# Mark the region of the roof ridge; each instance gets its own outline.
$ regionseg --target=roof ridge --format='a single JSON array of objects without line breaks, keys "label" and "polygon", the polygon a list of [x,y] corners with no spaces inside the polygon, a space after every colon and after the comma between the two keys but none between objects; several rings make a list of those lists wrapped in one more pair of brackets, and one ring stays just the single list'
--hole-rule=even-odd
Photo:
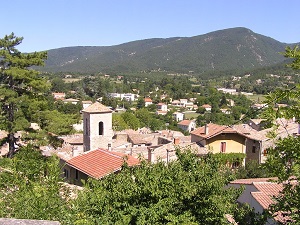
[{"label": "roof ridge", "polygon": [[99,148],[100,149],[95,149],[103,152],[104,152],[112,156],[114,156],[118,158],[122,159],[125,158],[123,157],[127,155],[125,153],[124,156],[122,156],[118,155],[111,151]]}]

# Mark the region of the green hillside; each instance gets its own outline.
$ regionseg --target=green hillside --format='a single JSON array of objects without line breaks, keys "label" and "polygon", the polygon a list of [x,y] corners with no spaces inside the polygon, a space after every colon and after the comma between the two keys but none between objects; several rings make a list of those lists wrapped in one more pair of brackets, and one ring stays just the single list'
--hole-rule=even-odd
[{"label": "green hillside", "polygon": [[192,37],[176,37],[164,39],[157,38],[135,41],[114,46],[101,47],[97,46],[82,47],[71,47],[49,50],[46,66],[40,70],[51,72],[77,72],[81,73],[116,72],[132,72],[156,70],[185,73],[192,71],[199,73],[229,70],[237,70],[254,69],[262,67],[274,65],[278,63],[283,62],[284,58],[279,52],[283,52],[287,44],[256,33],[246,28],[232,28]]}]

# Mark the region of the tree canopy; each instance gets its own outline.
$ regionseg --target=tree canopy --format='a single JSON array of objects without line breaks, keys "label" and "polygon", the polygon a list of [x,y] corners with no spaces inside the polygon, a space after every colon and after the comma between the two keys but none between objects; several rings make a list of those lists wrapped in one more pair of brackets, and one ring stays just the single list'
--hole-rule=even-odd
[{"label": "tree canopy", "polygon": [[16,47],[22,42],[23,38],[15,36],[13,32],[0,40],[0,79],[1,83],[0,90],[0,99],[2,111],[1,115],[4,120],[4,126],[8,132],[9,151],[8,156],[11,158],[15,150],[15,142],[14,133],[21,128],[28,128],[28,121],[22,112],[20,107],[20,103],[25,100],[24,96],[26,96],[30,99],[37,98],[48,90],[50,86],[46,81],[46,80],[39,76],[39,72],[29,68],[32,66],[42,66],[47,56],[47,52],[37,52],[25,54],[18,51]]},{"label": "tree canopy", "polygon": [[[277,141],[276,147],[268,149],[268,157],[265,166],[273,175],[278,177],[278,182],[283,184],[283,190],[280,195],[276,199],[276,203],[271,208],[272,215],[281,212],[285,213],[289,218],[289,224],[299,224],[300,218],[299,214],[300,210],[300,188],[299,184],[300,176],[300,141],[299,136],[293,136],[293,134],[289,134],[289,137]],[[290,107],[280,107],[275,110],[274,107],[268,107],[265,113],[266,117],[271,121],[274,121],[279,118],[292,119],[299,123],[300,123],[300,85],[296,84],[293,88],[285,89],[281,88],[268,95],[267,100],[268,106],[274,106],[284,100],[288,101],[290,103]],[[292,63],[288,65],[294,69],[300,69],[300,50],[296,47],[292,49],[287,46],[285,54],[286,57],[295,59]],[[276,138],[276,124],[274,124],[275,130],[272,135]]]}]

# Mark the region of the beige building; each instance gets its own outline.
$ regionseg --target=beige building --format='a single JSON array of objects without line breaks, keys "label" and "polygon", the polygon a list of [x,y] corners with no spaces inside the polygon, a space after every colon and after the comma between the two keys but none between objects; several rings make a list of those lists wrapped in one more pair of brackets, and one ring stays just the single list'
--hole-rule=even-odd
[{"label": "beige building", "polygon": [[211,123],[201,127],[200,127],[191,132],[191,142],[195,142],[199,143],[213,153],[246,153],[246,148],[245,144],[246,136],[230,127]]},{"label": "beige building", "polygon": [[83,135],[84,151],[94,150],[100,148],[106,149],[110,149],[113,135],[112,124],[112,111],[108,108],[100,103],[97,102],[82,110],[83,116],[83,121],[84,133]]}]

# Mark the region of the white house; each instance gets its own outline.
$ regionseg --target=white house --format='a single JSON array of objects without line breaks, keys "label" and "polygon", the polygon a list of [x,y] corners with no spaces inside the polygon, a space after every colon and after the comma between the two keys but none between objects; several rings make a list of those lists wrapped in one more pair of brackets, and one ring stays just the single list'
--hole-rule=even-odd
[{"label": "white house", "polygon": [[173,119],[178,122],[178,121],[182,121],[184,117],[184,114],[179,112],[174,112],[172,115]]},{"label": "white house", "polygon": [[168,108],[166,104],[162,103],[158,103],[157,106],[157,110],[160,111],[167,111]]},{"label": "white house", "polygon": [[194,120],[184,120],[180,121],[177,125],[177,127],[185,131],[190,132],[194,130],[196,128],[196,124]]},{"label": "white house", "polygon": [[145,103],[145,107],[147,107],[152,104],[152,99],[150,98],[146,98],[144,99]]}]

